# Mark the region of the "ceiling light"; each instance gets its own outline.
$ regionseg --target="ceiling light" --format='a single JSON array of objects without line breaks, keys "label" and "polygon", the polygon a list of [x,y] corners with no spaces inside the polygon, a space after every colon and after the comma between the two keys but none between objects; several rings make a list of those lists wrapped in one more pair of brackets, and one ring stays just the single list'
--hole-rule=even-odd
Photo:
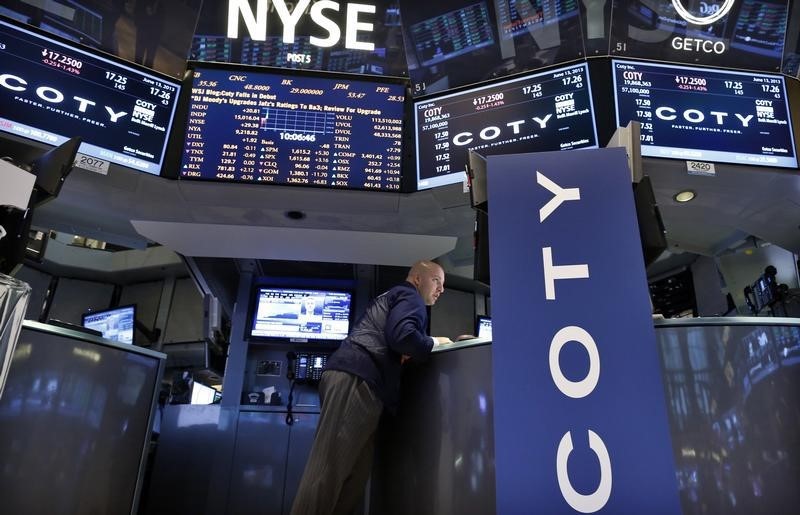
[{"label": "ceiling light", "polygon": [[696,195],[694,191],[690,190],[685,190],[675,194],[673,198],[676,202],[683,203],[688,202],[695,198]]}]

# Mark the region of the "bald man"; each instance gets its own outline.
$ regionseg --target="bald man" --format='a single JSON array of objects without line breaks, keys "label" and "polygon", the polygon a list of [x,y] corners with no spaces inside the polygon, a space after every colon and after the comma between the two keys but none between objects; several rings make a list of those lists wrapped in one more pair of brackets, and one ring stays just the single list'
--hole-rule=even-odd
[{"label": "bald man", "polygon": [[443,292],[444,272],[438,264],[430,261],[419,261],[412,266],[404,282],[375,298],[336,352],[329,358],[319,385],[321,412],[314,443],[292,507],[291,515],[349,514],[363,494],[371,470],[375,434],[383,409],[395,412],[399,399],[401,366],[406,358],[426,359],[435,344],[451,342],[448,338],[427,336],[428,319],[426,306],[432,306]]}]

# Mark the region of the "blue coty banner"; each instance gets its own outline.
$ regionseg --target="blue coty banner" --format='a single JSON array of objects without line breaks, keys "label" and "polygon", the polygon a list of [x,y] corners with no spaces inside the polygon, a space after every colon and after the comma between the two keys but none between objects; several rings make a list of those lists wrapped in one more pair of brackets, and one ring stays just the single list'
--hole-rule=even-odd
[{"label": "blue coty banner", "polygon": [[538,513],[677,514],[680,510],[658,357],[630,180],[624,149],[599,149],[488,157],[488,180],[492,290],[495,442],[498,515]]}]

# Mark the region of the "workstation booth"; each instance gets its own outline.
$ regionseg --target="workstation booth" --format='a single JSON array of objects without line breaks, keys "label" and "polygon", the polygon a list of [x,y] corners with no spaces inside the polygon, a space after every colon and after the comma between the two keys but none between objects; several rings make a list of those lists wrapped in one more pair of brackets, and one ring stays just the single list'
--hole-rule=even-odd
[{"label": "workstation booth", "polygon": [[355,511],[358,515],[569,513],[795,513],[800,475],[800,278],[798,272],[800,197],[800,6],[795,0],[445,1],[379,0],[375,2],[187,0],[176,2],[90,0],[9,1],[0,6],[0,498],[11,513],[118,514],[289,514],[321,414],[317,386],[327,361],[375,296],[400,283],[416,260],[435,260],[445,271],[445,292],[429,310],[429,334],[453,340],[404,365],[399,412],[382,416],[368,488]]}]

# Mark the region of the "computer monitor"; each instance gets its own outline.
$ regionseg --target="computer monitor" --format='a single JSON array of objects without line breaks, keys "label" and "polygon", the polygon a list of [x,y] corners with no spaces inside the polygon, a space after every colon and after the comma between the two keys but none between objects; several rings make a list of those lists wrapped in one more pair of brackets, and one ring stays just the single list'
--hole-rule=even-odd
[{"label": "computer monitor", "polygon": [[335,343],[345,338],[349,332],[351,312],[351,293],[343,290],[298,288],[287,287],[259,286],[256,290],[248,333],[248,338],[292,342],[306,342]]},{"label": "computer monitor", "polygon": [[477,317],[476,337],[481,338],[486,338],[491,340],[492,336],[492,322],[491,317],[481,315]]},{"label": "computer monitor", "polygon": [[53,146],[59,145],[75,137],[80,138],[77,156],[73,154],[70,164],[75,161],[77,166],[101,173],[107,173],[112,165],[158,175],[167,163],[167,147],[182,85],[178,80],[73,42],[68,41],[33,27],[0,19],[0,52],[3,62],[0,84],[0,132],[13,139],[30,140]]},{"label": "computer monitor", "polygon": [[213,404],[216,398],[217,392],[215,389],[197,382],[194,382],[192,386],[191,399],[190,404],[200,404],[204,405]]},{"label": "computer monitor", "polygon": [[99,311],[94,311],[86,313],[82,316],[82,326],[100,331],[104,338],[127,344],[133,344],[134,340],[136,311],[136,305],[128,305],[111,309]]}]

